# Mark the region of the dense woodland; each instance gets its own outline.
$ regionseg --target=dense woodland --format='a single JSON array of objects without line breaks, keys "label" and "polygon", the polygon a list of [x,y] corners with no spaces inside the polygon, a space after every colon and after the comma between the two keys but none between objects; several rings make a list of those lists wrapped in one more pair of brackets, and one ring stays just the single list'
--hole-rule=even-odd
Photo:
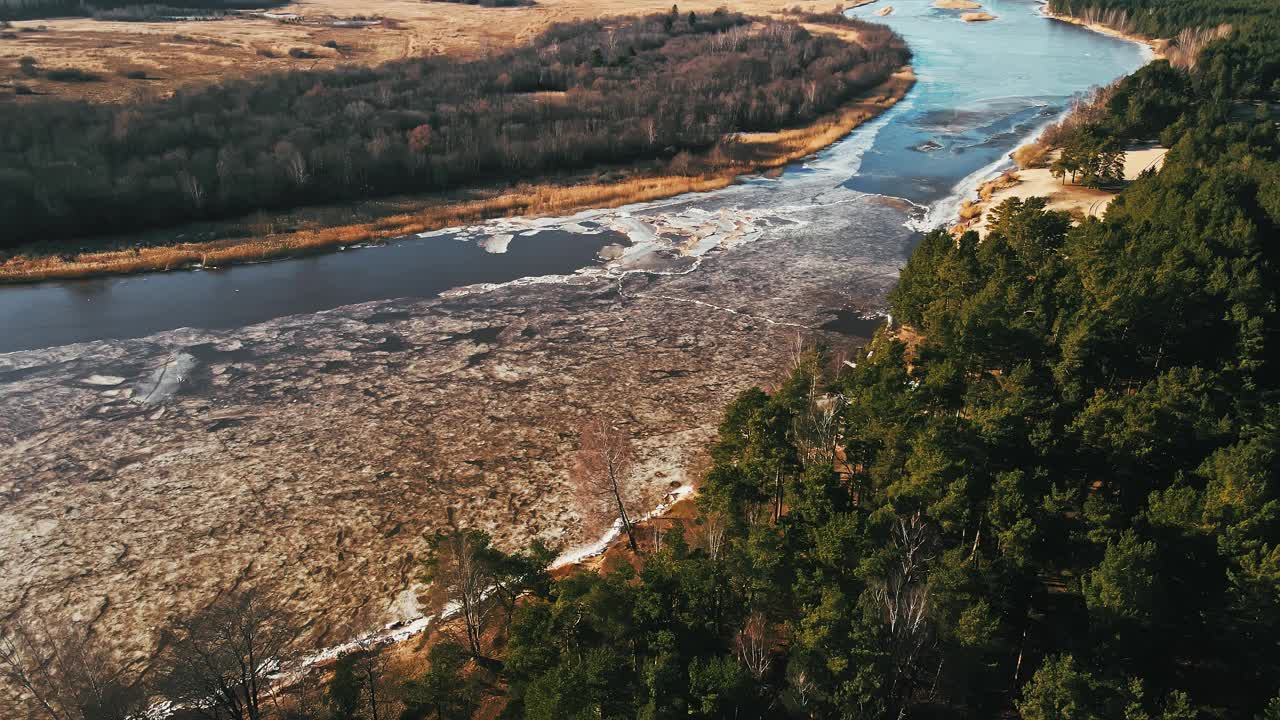
[{"label": "dense woodland", "polygon": [[732,157],[731,132],[778,129],[811,121],[877,84],[909,59],[903,41],[884,27],[857,22],[863,46],[808,31],[793,22],[758,22],[724,10],[702,16],[673,11],[642,18],[556,25],[524,47],[477,61],[425,58],[375,67],[286,73],[178,93],[167,100],[123,107],[51,101],[0,105],[0,224],[5,225],[4,244],[137,230],[192,220],[241,216],[253,211],[422,191],[444,191],[476,183],[507,182],[607,164],[671,158],[673,171],[691,171],[688,155],[719,146],[718,157]]},{"label": "dense woodland", "polygon": [[1170,38],[1189,28],[1212,27],[1226,22],[1263,34],[1268,27],[1274,31],[1274,23],[1280,19],[1280,5],[1270,0],[1049,0],[1049,7],[1053,12],[1080,17],[1112,13],[1111,19],[1124,22],[1125,30],[1153,37]]}]

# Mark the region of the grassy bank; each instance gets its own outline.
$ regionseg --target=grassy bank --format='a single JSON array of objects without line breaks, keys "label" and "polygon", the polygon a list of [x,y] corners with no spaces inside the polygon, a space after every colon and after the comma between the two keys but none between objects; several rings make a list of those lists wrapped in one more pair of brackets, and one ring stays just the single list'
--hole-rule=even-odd
[{"label": "grassy bank", "polygon": [[[225,265],[307,254],[360,243],[379,242],[421,232],[498,217],[563,214],[594,207],[612,207],[725,187],[742,175],[779,168],[829,146],[900,100],[915,82],[909,65],[858,99],[806,126],[781,131],[737,134],[733,142],[734,160],[708,173],[689,175],[639,170],[631,177],[603,182],[585,177],[557,182],[538,182],[521,185],[513,190],[478,190],[452,197],[410,198],[376,203],[382,209],[336,207],[344,216],[381,215],[361,222],[332,225],[333,207],[295,212],[289,230],[277,231],[268,223],[239,221],[205,225],[199,242],[164,242],[83,253],[48,245],[20,247],[8,261],[0,264],[0,282],[12,283]],[[163,236],[172,237],[175,231],[166,231]]]}]

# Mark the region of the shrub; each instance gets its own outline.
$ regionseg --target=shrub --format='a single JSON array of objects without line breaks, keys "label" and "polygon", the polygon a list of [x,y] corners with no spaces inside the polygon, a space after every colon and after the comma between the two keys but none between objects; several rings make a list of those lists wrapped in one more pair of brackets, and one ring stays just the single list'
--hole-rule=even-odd
[{"label": "shrub", "polygon": [[1041,167],[1044,165],[1047,158],[1048,152],[1047,148],[1038,143],[1030,143],[1016,149],[1012,155],[1013,161],[1022,169]]},{"label": "shrub", "polygon": [[313,53],[301,48],[291,48],[288,52],[289,56],[296,59],[311,59],[316,57]]},{"label": "shrub", "polygon": [[46,71],[46,77],[50,80],[61,82],[94,82],[102,80],[101,76],[78,68],[61,68],[57,69]]}]

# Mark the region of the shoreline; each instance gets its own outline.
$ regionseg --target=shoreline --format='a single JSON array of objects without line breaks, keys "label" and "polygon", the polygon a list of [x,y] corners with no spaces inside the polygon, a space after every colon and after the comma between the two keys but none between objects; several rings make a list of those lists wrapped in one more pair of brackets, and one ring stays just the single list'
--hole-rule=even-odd
[{"label": "shoreline", "polygon": [[[224,267],[338,251],[354,245],[388,242],[418,234],[496,218],[556,216],[591,209],[602,209],[721,189],[743,177],[778,169],[826,149],[901,101],[917,81],[910,63],[895,70],[889,78],[809,125],[777,131],[735,134],[734,139],[761,157],[734,163],[719,170],[692,177],[659,173],[603,183],[582,182],[561,184],[546,180],[523,184],[505,193],[483,188],[461,191],[471,198],[446,200],[424,198],[409,201],[410,210],[365,222],[333,226],[314,225],[283,233],[82,253],[70,262],[54,251],[38,256],[24,256],[20,247],[13,258],[0,264],[0,285],[37,283],[46,281]],[[295,211],[320,213],[341,209],[329,206]],[[246,221],[242,219],[213,223],[228,228]]]},{"label": "shoreline", "polygon": [[[1118,190],[1094,188],[1077,184],[1063,183],[1052,175],[1047,166],[1010,170],[995,178],[982,183],[977,190],[978,197],[960,209],[960,219],[951,229],[954,234],[974,230],[984,237],[988,229],[988,212],[1008,198],[1016,198],[1024,200],[1031,197],[1045,198],[1047,210],[1068,212],[1074,217],[1103,217],[1112,200],[1118,195]],[[1146,170],[1161,167],[1167,149],[1156,145],[1138,145],[1126,147],[1124,178],[1125,182],[1133,182]]]},{"label": "shoreline", "polygon": [[[972,178],[972,187],[963,188],[947,200],[955,200],[954,208],[947,212],[941,226],[954,233],[983,226],[986,212],[992,204],[980,197],[983,189],[1001,181],[1006,175],[1020,171],[1012,159],[1012,151],[1000,161],[989,166],[980,175]],[[1128,33],[1097,23],[1088,22],[1072,16],[1054,13],[1049,10],[1047,2],[1041,2],[1038,11],[1043,17],[1077,26],[1090,31],[1143,46],[1151,54],[1144,65],[1159,60],[1166,59],[1162,51],[1164,41]],[[1069,107],[1053,119],[1040,126],[1032,133],[1020,140],[1013,151],[1035,142],[1048,127],[1068,116],[1071,111]],[[966,205],[980,209],[977,215],[964,217]],[[960,184],[968,186],[970,178]]]},{"label": "shoreline", "polygon": [[1142,45],[1148,48],[1152,54],[1148,62],[1157,60],[1166,59],[1163,50],[1166,41],[1137,34],[1128,33],[1109,26],[1094,22],[1090,22],[1073,16],[1055,13],[1049,10],[1047,3],[1040,5],[1040,13],[1050,19],[1078,26],[1100,34]]},{"label": "shoreline", "polygon": [[[279,663],[279,670],[267,678],[276,689],[286,689],[299,683],[309,674],[323,668],[343,655],[355,651],[396,646],[435,630],[439,624],[455,618],[460,608],[447,606],[441,614],[424,614],[390,623],[345,642],[310,651]],[[598,571],[603,557],[613,550],[626,549],[626,540],[621,536],[621,523],[616,521],[596,542],[565,550],[546,568],[551,577],[563,577],[579,570]],[[635,521],[634,525],[637,532],[648,529],[655,520],[666,519],[667,515],[693,502],[698,494],[694,485],[685,484],[671,490],[658,505]],[[146,720],[166,720],[184,708],[161,701],[150,706],[145,714]]]}]

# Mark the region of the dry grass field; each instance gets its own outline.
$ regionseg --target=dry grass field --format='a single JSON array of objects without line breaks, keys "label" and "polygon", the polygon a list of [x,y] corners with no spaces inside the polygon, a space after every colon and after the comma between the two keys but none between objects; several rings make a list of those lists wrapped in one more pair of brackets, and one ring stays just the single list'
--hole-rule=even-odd
[{"label": "dry grass field", "polygon": [[[168,22],[120,22],[73,18],[15,22],[0,40],[0,85],[24,84],[38,95],[19,98],[21,102],[48,95],[108,102],[168,94],[181,87],[275,71],[331,67],[349,63],[369,65],[402,58],[436,54],[474,56],[521,41],[560,21],[670,10],[669,0],[542,0],[528,7],[496,8],[417,0],[307,0],[261,13],[249,13],[217,19]],[[76,68],[101,76],[97,82],[59,82],[23,76],[17,61],[32,56],[43,69]],[[795,5],[795,0],[740,0],[731,5],[735,11],[766,16]],[[688,0],[679,3],[681,11],[710,12],[726,3],[721,0]],[[371,24],[342,23],[357,18],[382,20]],[[129,79],[123,73],[144,71],[147,79]]]}]

